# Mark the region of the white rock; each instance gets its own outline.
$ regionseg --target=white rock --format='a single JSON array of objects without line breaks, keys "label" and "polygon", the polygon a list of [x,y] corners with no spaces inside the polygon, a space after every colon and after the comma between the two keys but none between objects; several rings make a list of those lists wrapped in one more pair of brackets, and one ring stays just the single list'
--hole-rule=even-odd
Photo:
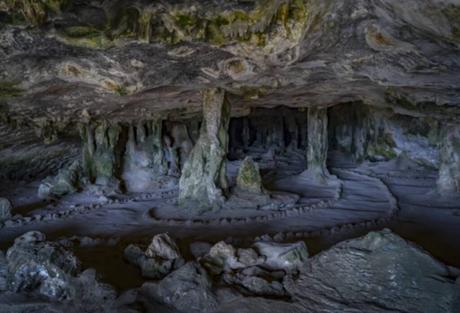
[{"label": "white rock", "polygon": [[301,267],[305,263],[308,258],[308,253],[307,248],[304,242],[300,242],[289,244],[285,244],[270,242],[257,242],[253,245],[259,252],[261,255],[266,257],[265,266],[272,269],[294,270]]}]

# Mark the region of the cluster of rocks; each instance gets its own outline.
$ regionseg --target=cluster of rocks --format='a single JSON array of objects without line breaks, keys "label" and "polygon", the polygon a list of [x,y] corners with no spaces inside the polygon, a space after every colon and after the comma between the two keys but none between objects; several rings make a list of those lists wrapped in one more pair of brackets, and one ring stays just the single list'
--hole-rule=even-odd
[{"label": "cluster of rocks", "polygon": [[[370,233],[364,237],[343,242],[309,259],[307,248],[303,242],[285,244],[268,241],[258,241],[246,248],[237,248],[224,242],[219,242],[213,246],[202,242],[192,244],[191,252],[197,258],[172,271],[158,282],[147,282],[139,289],[136,300],[145,303],[153,301],[172,307],[181,312],[234,312],[242,308],[251,308],[251,312],[266,312],[268,308],[274,312],[337,312],[337,307],[346,312],[348,307],[361,312],[390,312],[394,307],[403,312],[407,308],[411,308],[413,312],[445,312],[453,313],[460,302],[460,270],[439,263],[421,249],[405,241],[388,230]],[[156,245],[153,254],[157,258],[160,251],[175,251],[171,256],[178,257],[176,246],[166,234],[155,236],[154,242],[161,243],[162,247]],[[439,301],[439,305],[429,303],[433,295],[445,295]],[[150,247],[143,254],[152,253]],[[417,264],[418,268],[414,269],[413,264]],[[404,261],[398,258],[404,255]],[[412,285],[413,293],[408,284]]]},{"label": "cluster of rocks", "polygon": [[255,242],[252,247],[246,248],[236,248],[231,245],[224,242],[219,242],[210,249],[210,251],[199,261],[203,266],[222,283],[235,286],[244,294],[248,295],[263,296],[270,296],[283,297],[288,296],[283,286],[283,282],[287,275],[296,274],[308,259],[308,252],[304,242],[299,242],[291,244],[286,244],[270,242]]},{"label": "cluster of rocks", "polygon": [[195,260],[185,261],[173,239],[167,234],[156,235],[145,250],[133,245],[126,247],[125,256],[130,262],[141,267],[143,275],[154,280],[146,282],[140,287],[126,292],[118,296],[112,287],[98,282],[95,271],[90,269],[82,272],[79,260],[59,243],[46,241],[45,235],[39,232],[31,231],[17,238],[6,254],[0,253],[0,312],[104,312],[131,313],[156,311],[160,308],[169,312],[205,313],[210,312],[238,312],[243,309],[252,312],[346,312],[404,312],[455,313],[460,304],[460,270],[440,263],[418,247],[404,240],[388,230],[372,232],[363,237],[343,242],[310,258],[304,242],[290,243],[278,243],[260,240],[245,248],[238,248],[224,242],[213,245],[201,242],[192,244],[190,248]]},{"label": "cluster of rocks", "polygon": [[253,296],[289,297],[283,285],[285,280],[297,274],[308,258],[307,248],[303,242],[287,244],[268,242],[257,242],[248,248],[236,248],[222,241],[212,246],[201,243],[199,255],[196,260],[185,263],[174,241],[166,233],[154,236],[149,246],[143,251],[139,246],[129,245],[125,250],[125,258],[131,263],[140,267],[143,277],[157,279],[164,278],[157,283],[151,282],[145,283],[141,289],[141,293],[161,303],[170,305],[183,312],[210,312],[217,308],[217,304],[221,301],[218,290],[229,288],[236,288],[242,295]]},{"label": "cluster of rocks", "polygon": [[[0,251],[0,291],[3,299],[12,299],[6,302],[0,301],[0,312],[63,312],[57,308],[62,305],[73,309],[69,312],[81,310],[87,312],[109,312],[117,293],[109,286],[96,281],[96,274],[94,270],[89,269],[82,272],[80,263],[76,256],[69,252],[60,244],[53,242],[47,242],[44,234],[36,231],[30,231],[15,239],[14,244],[7,250],[6,254]],[[22,296],[36,300],[23,301]]]}]

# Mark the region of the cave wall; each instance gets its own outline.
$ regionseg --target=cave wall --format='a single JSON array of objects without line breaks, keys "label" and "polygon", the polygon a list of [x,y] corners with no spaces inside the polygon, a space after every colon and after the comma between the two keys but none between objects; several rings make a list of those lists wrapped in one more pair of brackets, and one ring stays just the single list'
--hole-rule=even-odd
[{"label": "cave wall", "polygon": [[443,130],[442,138],[440,142],[440,160],[439,175],[437,185],[439,192],[444,193],[460,192],[460,127],[457,125],[446,125]]},{"label": "cave wall", "polygon": [[230,136],[230,149],[229,154],[230,158],[234,158],[241,154],[243,150],[250,149],[262,149],[266,150],[271,149],[275,152],[280,153],[289,150],[304,150],[307,145],[307,118],[305,110],[301,109],[293,109],[285,107],[278,107],[271,109],[256,108],[252,110],[249,115],[241,117],[232,118],[230,122],[229,132]]},{"label": "cave wall", "polygon": [[439,142],[442,135],[441,122],[428,117],[416,117],[398,114],[390,110],[376,108],[359,103],[348,103],[329,108],[329,139],[331,148],[351,154],[356,161],[370,160],[375,161],[392,159],[402,154],[422,164],[437,168],[439,164]]}]

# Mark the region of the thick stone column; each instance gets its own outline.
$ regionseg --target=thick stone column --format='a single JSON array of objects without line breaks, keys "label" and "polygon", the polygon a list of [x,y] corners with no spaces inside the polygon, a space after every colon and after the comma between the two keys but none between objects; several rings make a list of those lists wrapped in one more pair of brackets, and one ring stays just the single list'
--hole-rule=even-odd
[{"label": "thick stone column", "polygon": [[439,176],[437,182],[438,191],[441,193],[445,193],[460,192],[460,127],[456,126],[447,130],[440,148],[440,159]]},{"label": "thick stone column", "polygon": [[326,166],[326,162],[328,149],[328,134],[327,136],[328,123],[327,108],[309,108],[307,115],[308,138],[307,153],[307,173],[315,178],[326,178],[330,176]]},{"label": "thick stone column", "polygon": [[203,91],[203,119],[198,140],[193,148],[189,157],[183,168],[179,184],[179,204],[187,207],[199,205],[198,209],[204,209],[218,206],[225,201],[224,193],[228,188],[227,184],[225,163],[228,146],[228,129],[230,117],[230,107],[223,90],[214,88]]}]

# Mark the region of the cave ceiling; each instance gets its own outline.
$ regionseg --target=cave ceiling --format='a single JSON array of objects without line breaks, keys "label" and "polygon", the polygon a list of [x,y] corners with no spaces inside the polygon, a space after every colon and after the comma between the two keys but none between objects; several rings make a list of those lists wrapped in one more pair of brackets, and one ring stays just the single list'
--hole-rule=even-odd
[{"label": "cave ceiling", "polygon": [[350,1],[306,0],[227,1],[219,0],[197,1],[128,1],[2,0],[0,5],[0,101],[2,113],[12,118],[36,121],[76,121],[88,118],[139,119],[161,114],[179,117],[201,111],[200,92],[207,87],[220,87],[226,90],[234,112],[243,112],[250,107],[273,107],[281,105],[293,107],[330,106],[338,103],[361,101],[371,105],[389,107],[401,113],[415,116],[426,115],[453,120],[460,116],[460,0],[356,0]]}]

